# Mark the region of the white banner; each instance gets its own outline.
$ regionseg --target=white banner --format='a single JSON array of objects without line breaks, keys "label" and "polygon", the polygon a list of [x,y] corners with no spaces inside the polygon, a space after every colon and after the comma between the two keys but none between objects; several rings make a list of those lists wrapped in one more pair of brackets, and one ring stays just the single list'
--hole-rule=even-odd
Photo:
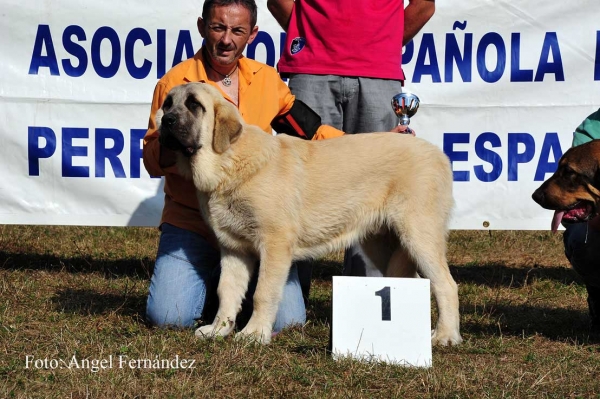
[{"label": "white banner", "polygon": [[[163,202],[161,179],[149,177],[141,160],[142,138],[146,129],[153,89],[158,79],[175,64],[192,56],[202,43],[195,24],[203,6],[199,1],[145,2],[107,0],[97,4],[78,0],[30,1],[0,0],[0,55],[0,164],[5,172],[0,185],[0,224],[158,225]],[[404,50],[405,87],[421,97],[421,107],[411,123],[418,135],[439,145],[451,159],[454,175],[455,211],[451,227],[459,229],[549,229],[552,212],[541,209],[531,200],[532,191],[551,175],[560,156],[570,147],[573,130],[586,116],[600,107],[600,5],[597,0],[579,0],[569,3],[537,0],[487,1],[479,0],[467,2],[438,2],[435,15],[416,38]],[[245,52],[250,57],[275,66],[285,36],[266,8],[266,0],[258,0],[260,36]],[[390,99],[382,99],[381,107],[390,107]]]}]

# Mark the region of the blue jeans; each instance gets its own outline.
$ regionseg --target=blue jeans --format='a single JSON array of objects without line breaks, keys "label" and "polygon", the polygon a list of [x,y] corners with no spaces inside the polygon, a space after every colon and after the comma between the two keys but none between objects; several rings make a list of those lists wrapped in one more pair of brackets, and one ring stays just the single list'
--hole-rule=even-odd
[{"label": "blue jeans", "polygon": [[[402,82],[394,80],[328,75],[290,74],[288,86],[295,96],[314,110],[321,118],[321,122],[351,134],[356,133],[379,132],[389,131],[398,124],[398,119],[392,109],[391,104],[392,97],[402,91]],[[344,260],[343,275],[382,277],[381,272],[374,268],[367,267],[355,247],[346,249]]]},{"label": "blue jeans", "polygon": [[[220,273],[220,253],[201,236],[193,232],[164,223],[161,227],[161,232],[157,255],[148,295],[146,313],[147,318],[150,323],[157,326],[193,327],[198,319],[202,318],[206,308],[207,300],[216,298],[216,290]],[[299,282],[297,268],[293,266],[287,281],[277,315],[273,331],[278,333],[285,327],[295,324],[303,324],[306,319],[305,306]],[[251,297],[255,289],[257,278],[256,273],[249,286],[249,293],[243,305],[242,315],[237,322],[247,322],[251,313]]]}]

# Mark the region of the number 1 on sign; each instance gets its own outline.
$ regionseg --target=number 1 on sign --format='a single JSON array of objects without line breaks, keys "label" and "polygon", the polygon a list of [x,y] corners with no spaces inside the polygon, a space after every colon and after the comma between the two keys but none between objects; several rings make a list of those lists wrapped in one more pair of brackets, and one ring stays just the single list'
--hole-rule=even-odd
[{"label": "number 1 on sign", "polygon": [[387,286],[382,289],[374,293],[376,296],[380,296],[382,303],[381,302],[382,308],[382,321],[391,321],[391,309],[390,302],[391,296],[390,292],[390,288],[391,287]]}]

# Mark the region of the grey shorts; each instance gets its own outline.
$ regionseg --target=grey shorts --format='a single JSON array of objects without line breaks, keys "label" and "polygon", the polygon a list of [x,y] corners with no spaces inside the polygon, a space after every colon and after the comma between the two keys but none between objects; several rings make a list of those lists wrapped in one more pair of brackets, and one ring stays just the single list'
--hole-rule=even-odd
[{"label": "grey shorts", "polygon": [[300,100],[305,103],[321,116],[322,123],[330,125],[347,133],[358,133],[388,131],[398,124],[398,120],[391,107],[391,98],[402,91],[402,82],[393,80],[355,77],[344,77],[333,75],[323,75],[291,74],[289,80],[288,85],[292,93]]}]

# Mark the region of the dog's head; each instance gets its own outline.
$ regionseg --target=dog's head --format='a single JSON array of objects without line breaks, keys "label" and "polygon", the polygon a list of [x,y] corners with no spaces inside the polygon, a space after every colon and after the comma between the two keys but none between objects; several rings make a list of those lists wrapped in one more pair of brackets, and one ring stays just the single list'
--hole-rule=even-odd
[{"label": "dog's head", "polygon": [[597,214],[600,198],[600,140],[595,140],[588,143],[569,149],[561,158],[556,172],[535,191],[532,196],[533,200],[546,209],[564,212],[560,214],[563,222],[570,223],[584,221]]},{"label": "dog's head", "polygon": [[179,152],[188,157],[193,155],[204,146],[211,145],[214,152],[220,154],[226,151],[242,132],[242,121],[238,111],[234,105],[225,100],[215,87],[203,83],[189,83],[177,86],[170,90],[161,108],[156,115],[156,121],[159,133],[159,141],[163,146]]}]

